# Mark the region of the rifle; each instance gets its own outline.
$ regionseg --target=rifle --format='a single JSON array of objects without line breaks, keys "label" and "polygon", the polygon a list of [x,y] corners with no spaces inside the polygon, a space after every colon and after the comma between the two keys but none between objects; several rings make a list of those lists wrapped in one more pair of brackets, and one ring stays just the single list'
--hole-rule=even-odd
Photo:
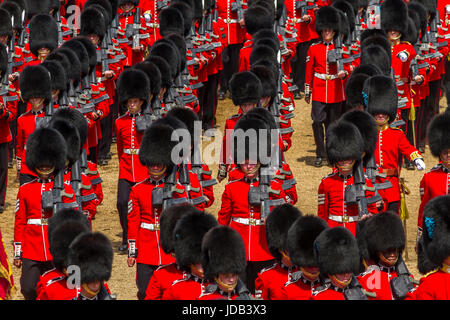
[{"label": "rifle", "polygon": [[56,15],[56,20],[58,28],[58,46],[61,46],[63,44],[64,40],[63,41],[62,25],[60,11],[61,10],[57,10]]},{"label": "rifle", "polygon": [[105,74],[106,71],[109,71],[108,56],[108,46],[106,37],[104,37],[101,44],[100,56],[100,60],[102,65],[102,74]]},{"label": "rifle", "polygon": [[345,200],[347,203],[354,204],[356,203],[358,207],[358,211],[359,219],[368,214],[369,214],[368,209],[368,203],[365,192],[368,188],[366,185],[365,180],[362,161],[359,161],[358,165],[354,167],[353,171],[354,177],[354,184],[347,186],[345,190]]},{"label": "rifle", "polygon": [[[337,73],[344,71],[344,60],[342,56],[342,40],[340,34],[338,33],[334,40],[335,48],[328,52],[328,62],[331,63],[336,63],[337,67]],[[350,62],[351,58],[345,60],[345,62]]]},{"label": "rifle", "polygon": [[159,11],[169,6],[169,0],[158,0],[156,1],[157,7],[157,11]]},{"label": "rifle", "polygon": [[[436,13],[435,16],[431,20],[429,24],[430,28],[430,31],[427,31],[429,39],[429,42],[431,42],[431,44],[430,48],[436,50],[440,49],[439,48],[448,46],[448,45],[447,41],[438,42],[437,38],[439,37],[438,32],[438,21],[440,21],[439,13],[436,9]],[[442,53],[440,56],[442,57]]]},{"label": "rifle", "polygon": [[392,293],[395,299],[401,300],[405,298],[408,292],[414,289],[414,285],[419,283],[411,277],[411,276],[409,271],[401,255],[399,255],[398,261],[396,265],[397,273],[398,276],[390,280],[391,290],[392,288]]},{"label": "rifle", "polygon": [[189,193],[191,190],[195,192],[199,192],[203,190],[200,186],[198,189],[193,189],[191,185],[189,174],[189,171],[187,163],[183,162],[178,167],[178,173],[179,181],[184,187],[186,191],[187,196],[187,200],[190,204],[195,205],[201,204],[202,203],[207,201],[203,195],[199,197],[191,199],[190,200],[190,195]]},{"label": "rifle", "polygon": [[78,205],[80,212],[82,211],[81,189],[82,180],[81,177],[81,164],[80,160],[78,160],[72,165],[71,170],[71,182],[70,182],[75,194],[76,201]]},{"label": "rifle", "polygon": [[301,1],[296,1],[296,9],[299,10],[300,8],[301,12],[301,16],[302,18],[305,14],[306,16],[308,11],[309,10],[317,8],[317,5],[316,5],[314,0],[299,0]]},{"label": "rifle", "polygon": [[140,29],[141,25],[140,20],[141,18],[140,9],[141,8],[137,7],[135,9],[135,14],[133,19],[133,23],[132,27],[133,27],[132,33],[133,31],[132,38],[133,38],[132,43],[132,48],[135,49],[139,48],[140,46]]},{"label": "rifle", "polygon": [[137,117],[136,120],[136,130],[139,132],[143,132],[151,125],[152,121],[152,114],[150,109],[151,107],[149,102],[144,108],[143,110],[143,114],[142,115]]},{"label": "rifle", "polygon": [[22,26],[20,34],[18,38],[18,42],[17,44],[20,48],[24,48],[25,44],[26,37],[28,37],[28,33],[26,31],[25,21],[25,17],[26,11],[24,10],[22,10],[21,19],[22,17]]},{"label": "rifle", "polygon": [[187,202],[187,198],[182,198],[174,199],[173,194],[175,192],[181,194],[185,192],[183,188],[181,190],[177,188],[177,179],[178,165],[174,165],[171,172],[169,174],[165,179],[164,184],[164,189],[158,188],[163,191],[163,196],[162,209],[164,210],[170,206]]},{"label": "rifle", "polygon": [[244,19],[244,13],[243,4],[242,0],[235,0],[235,2],[233,2],[230,4],[230,8],[232,12],[236,12],[237,13],[237,17],[238,23],[242,20]]}]

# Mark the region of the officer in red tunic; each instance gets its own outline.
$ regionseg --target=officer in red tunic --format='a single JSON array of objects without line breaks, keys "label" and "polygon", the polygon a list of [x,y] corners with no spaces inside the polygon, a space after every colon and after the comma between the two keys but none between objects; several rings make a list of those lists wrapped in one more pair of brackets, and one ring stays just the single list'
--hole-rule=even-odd
[{"label": "officer in red tunic", "polygon": [[71,300],[76,292],[76,288],[69,288],[68,283],[68,266],[67,255],[70,244],[79,234],[90,231],[90,224],[86,216],[77,210],[69,209],[63,209],[49,219],[49,249],[53,259],[52,261],[54,268],[48,271],[41,276],[37,287],[37,300]]},{"label": "officer in red tunic", "polygon": [[[173,256],[175,255],[174,250],[174,244],[173,231],[179,219],[184,216],[192,212],[196,212],[198,209],[191,205],[186,204],[167,207],[161,214],[160,225],[160,240],[161,246],[164,252]],[[176,280],[183,278],[184,273],[180,266],[175,262],[168,264],[162,265],[155,270],[148,285],[146,292],[145,300],[161,300],[165,292],[172,284]]]},{"label": "officer in red tunic", "polygon": [[450,196],[446,195],[437,197],[428,202],[423,213],[423,231],[421,239],[422,244],[419,248],[418,257],[418,267],[420,272],[425,275],[420,279],[420,283],[416,290],[406,298],[408,299],[423,300],[446,300],[450,299],[449,291],[450,263],[449,228]]},{"label": "officer in red tunic", "polygon": [[431,154],[438,159],[439,163],[423,176],[421,180],[419,189],[421,198],[421,202],[419,207],[418,222],[418,240],[422,232],[423,213],[426,205],[433,198],[443,195],[448,195],[450,192],[450,114],[447,112],[434,117],[428,126],[427,139]]},{"label": "officer in red tunic", "polygon": [[[364,142],[360,132],[356,126],[348,121],[341,120],[331,125],[327,133],[327,153],[329,162],[338,169],[334,172],[321,180],[318,190],[318,216],[327,221],[330,227],[342,226],[350,230],[355,236],[357,227],[357,222],[364,213],[360,212],[358,204],[354,200],[350,200],[347,196],[348,188],[356,188],[356,183],[354,169],[358,162],[362,161],[362,157],[364,149]],[[377,203],[371,203],[367,205],[367,215],[378,214]],[[364,176],[364,183],[370,189],[373,185],[370,179]],[[374,192],[366,189],[365,194],[366,200],[374,196]]]},{"label": "officer in red tunic", "polygon": [[[273,257],[268,249],[265,231],[265,221],[268,214],[273,208],[286,202],[285,193],[280,183],[270,178],[271,150],[267,150],[271,147],[270,127],[263,121],[256,118],[242,118],[237,123],[232,137],[234,162],[244,174],[243,178],[228,183],[222,195],[221,209],[218,214],[219,224],[228,225],[237,230],[245,241],[247,264],[245,275],[242,276],[248,289],[253,293],[257,273],[264,268],[273,264]],[[242,135],[252,135],[251,142]]]},{"label": "officer in red tunic", "polygon": [[366,300],[368,299],[356,277],[359,272],[360,260],[360,253],[358,247],[357,241],[348,229],[341,227],[333,227],[325,230],[319,234],[314,243],[314,252],[319,268],[321,280],[321,285],[313,290],[310,300]]},{"label": "officer in red tunic", "polygon": [[363,91],[364,102],[368,112],[374,117],[378,127],[378,139],[375,151],[375,160],[382,174],[386,174],[393,187],[388,189],[379,191],[381,197],[387,201],[388,209],[398,213],[400,200],[399,177],[400,172],[399,159],[399,155],[401,154],[410,161],[414,162],[418,170],[425,170],[425,164],[421,155],[408,141],[403,131],[399,128],[391,126],[397,115],[397,89],[392,77],[381,75],[376,75],[366,80]]},{"label": "officer in red tunic", "polygon": [[316,155],[315,166],[320,167],[326,157],[325,142],[326,129],[328,125],[339,118],[342,103],[345,99],[345,92],[342,80],[349,74],[344,69],[338,70],[337,63],[329,63],[328,56],[331,50],[335,49],[335,41],[336,37],[340,37],[340,20],[338,10],[330,6],[326,6],[319,9],[316,13],[316,31],[322,39],[309,47],[306,62],[305,85],[305,100],[308,104],[312,101],[312,108],[313,130],[316,147]]},{"label": "officer in red tunic", "polygon": [[299,218],[295,221],[293,225],[289,228],[287,236],[287,249],[291,258],[292,263],[296,266],[297,271],[290,274],[288,281],[281,287],[286,300],[309,300],[313,290],[317,288],[320,284],[319,271],[318,265],[314,253],[314,242],[318,235],[324,230],[328,228],[327,223],[322,219],[318,217],[310,215],[306,215]]},{"label": "officer in red tunic", "polygon": [[26,299],[36,299],[36,288],[40,275],[52,267],[51,261],[52,257],[49,251],[48,236],[48,224],[47,219],[53,215],[54,207],[71,208],[77,208],[73,190],[70,185],[63,184],[59,199],[53,196],[54,184],[54,177],[65,167],[67,148],[64,139],[60,133],[53,129],[45,128],[39,128],[30,135],[26,143],[28,155],[26,161],[27,166],[37,174],[38,178],[19,187],[15,213],[14,242],[14,265],[18,268],[22,267],[21,286],[21,291]]},{"label": "officer in red tunic", "polygon": [[202,264],[205,280],[212,282],[205,289],[203,293],[197,300],[250,300],[253,298],[243,281],[240,279],[240,275],[245,271],[246,261],[245,247],[242,238],[238,232],[232,228],[227,226],[217,226],[208,231],[203,237],[202,246]]},{"label": "officer in red tunic", "polygon": [[266,300],[283,300],[287,298],[283,290],[284,284],[291,279],[291,275],[298,270],[292,261],[287,247],[288,230],[302,214],[298,209],[289,204],[284,204],[274,208],[269,214],[266,221],[266,237],[269,250],[276,261],[273,265],[260,271],[255,280],[255,298]]},{"label": "officer in red tunic", "polygon": [[173,231],[173,235],[174,251],[177,265],[183,270],[183,277],[173,282],[165,292],[163,296],[163,300],[194,300],[201,296],[208,283],[204,278],[204,271],[202,265],[202,253],[201,248],[203,236],[211,229],[218,225],[216,218],[210,214],[198,210],[182,216],[177,223]]},{"label": "officer in red tunic", "polygon": [[410,292],[415,288],[414,280],[401,256],[405,247],[405,234],[401,219],[396,213],[387,211],[381,213],[366,220],[361,223],[357,235],[358,243],[364,263],[365,271],[358,276],[358,280],[366,291],[371,293],[370,300],[402,300]]},{"label": "officer in red tunic", "polygon": [[137,125],[139,120],[143,120],[143,109],[147,106],[149,99],[150,85],[148,77],[143,71],[137,70],[125,70],[120,76],[118,82],[118,96],[121,105],[127,108],[127,112],[115,121],[115,127],[118,157],[119,159],[119,174],[117,198],[117,208],[123,232],[122,243],[118,251],[127,251],[127,218],[129,196],[132,186],[148,178],[148,170],[139,162],[139,149],[144,132]]}]

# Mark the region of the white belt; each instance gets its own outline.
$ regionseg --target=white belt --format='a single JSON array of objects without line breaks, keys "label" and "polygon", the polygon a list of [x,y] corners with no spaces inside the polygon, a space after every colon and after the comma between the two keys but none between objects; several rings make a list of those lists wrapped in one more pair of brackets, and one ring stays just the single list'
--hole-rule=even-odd
[{"label": "white belt", "polygon": [[123,149],[123,153],[132,155],[136,155],[139,154],[139,149]]},{"label": "white belt", "polygon": [[236,19],[226,19],[225,21],[227,24],[232,23],[238,23],[240,22]]},{"label": "white belt", "polygon": [[320,79],[325,80],[333,80],[338,78],[338,75],[336,74],[330,75],[332,74],[327,74],[315,73],[314,76]]},{"label": "white belt", "polygon": [[265,222],[259,219],[247,218],[238,218],[234,217],[231,219],[235,222],[246,225],[254,225],[252,226],[259,225],[264,225],[265,223]]},{"label": "white belt", "polygon": [[329,215],[328,219],[338,222],[342,223],[355,222],[359,221],[359,216],[349,216],[345,215],[341,216],[335,215]]},{"label": "white belt", "polygon": [[41,219],[29,219],[27,220],[27,224],[32,225],[48,225],[48,220],[43,218]]},{"label": "white belt", "polygon": [[151,231],[155,231],[160,230],[160,225],[158,224],[151,224],[142,222],[140,226],[141,228],[146,229]]}]

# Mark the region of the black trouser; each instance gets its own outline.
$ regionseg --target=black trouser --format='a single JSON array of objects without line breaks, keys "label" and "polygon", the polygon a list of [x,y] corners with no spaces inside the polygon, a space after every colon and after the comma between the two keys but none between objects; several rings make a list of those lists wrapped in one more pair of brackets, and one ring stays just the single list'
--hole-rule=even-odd
[{"label": "black trouser", "polygon": [[233,44],[229,45],[223,50],[222,54],[222,58],[223,68],[220,79],[220,90],[225,92],[229,89],[228,86],[229,81],[234,73],[238,72],[239,68],[239,54],[240,50],[243,46],[243,42],[238,44]]},{"label": "black trouser", "polygon": [[306,61],[307,53],[312,41],[306,41],[298,44],[296,50],[296,54],[293,59],[291,59],[292,78],[295,84],[299,89],[302,93],[304,90],[305,75],[306,67]]},{"label": "black trouser", "polygon": [[316,146],[316,156],[322,158],[326,158],[326,148],[325,143],[326,131],[329,125],[335,121],[340,118],[342,103],[325,103],[316,101],[312,101],[312,106],[311,115],[313,122],[312,126],[313,130],[314,138]]},{"label": "black trouser", "polygon": [[420,117],[419,137],[418,146],[425,147],[426,141],[426,131],[429,123],[433,117],[435,115],[439,113],[439,102],[440,94],[442,79],[441,79],[429,82],[429,95],[425,99],[424,104],[420,107],[424,110],[418,111],[422,113]]},{"label": "black trouser", "polygon": [[5,204],[5,200],[7,185],[8,169],[9,147],[9,143],[7,142],[5,143],[0,143],[0,206],[4,206]]},{"label": "black trouser", "polygon": [[447,100],[447,109],[450,105],[450,61],[447,59],[445,59],[445,73],[443,77],[443,85],[444,87]]},{"label": "black trouser", "polygon": [[47,271],[53,268],[52,261],[36,261],[23,258],[22,261],[22,272],[20,280],[21,292],[26,300],[36,300],[37,296],[36,287],[40,279],[40,276]]},{"label": "black trouser", "polygon": [[401,109],[401,119],[405,121],[405,125],[401,126],[402,129],[405,133],[407,139],[411,145],[416,146],[415,136],[414,134],[417,127],[417,112],[419,112],[418,108],[410,107],[415,109],[416,116],[416,120],[415,121],[409,120],[411,109]]},{"label": "black trouser", "polygon": [[246,268],[244,273],[239,275],[240,278],[245,284],[249,290],[254,296],[255,292],[255,281],[257,277],[257,274],[263,269],[273,265],[275,262],[274,258],[273,260],[257,261],[247,261],[247,263]]},{"label": "black trouser", "polygon": [[110,151],[110,148],[112,143],[113,129],[113,125],[114,121],[117,117],[118,111],[118,98],[116,93],[113,104],[109,106],[109,111],[108,115],[104,118],[100,120],[101,128],[102,138],[99,142],[97,148],[98,148],[97,153],[97,160],[104,160],[107,156]]},{"label": "black trouser", "polygon": [[16,153],[16,148],[17,128],[17,121],[16,117],[13,121],[9,122],[9,125],[12,139],[8,144],[9,153],[8,160],[10,162],[12,162]]},{"label": "black trouser", "polygon": [[135,185],[135,183],[124,179],[119,179],[118,181],[117,198],[117,202],[116,206],[119,214],[119,219],[123,232],[122,241],[123,245],[127,243],[127,238],[128,222],[127,218],[128,212],[128,208],[129,196],[131,191],[131,187]]},{"label": "black trouser", "polygon": [[200,89],[203,89],[202,93],[201,98],[199,96],[199,102],[201,99],[200,109],[200,113],[199,117],[202,122],[202,128],[206,130],[214,127],[215,123],[215,116],[218,100],[218,90],[217,92],[218,84],[219,74],[215,74],[208,76],[208,81],[203,83],[205,85]]},{"label": "black trouser", "polygon": [[151,278],[154,272],[159,266],[137,263],[136,266],[136,284],[138,289],[137,296],[139,300],[144,300],[146,294],[146,290],[150,281]]},{"label": "black trouser", "polygon": [[98,163],[98,145],[90,148],[89,149],[89,155],[87,157],[88,160],[96,164]]}]

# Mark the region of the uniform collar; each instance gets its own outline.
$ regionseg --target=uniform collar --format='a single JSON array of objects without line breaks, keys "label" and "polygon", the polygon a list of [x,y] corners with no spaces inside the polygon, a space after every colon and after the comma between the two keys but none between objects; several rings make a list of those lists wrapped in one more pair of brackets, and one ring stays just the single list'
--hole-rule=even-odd
[{"label": "uniform collar", "polygon": [[161,179],[157,181],[151,178],[148,178],[149,183],[150,183],[155,186],[157,186],[163,184],[164,184],[164,178]]},{"label": "uniform collar", "polygon": [[385,272],[390,273],[396,272],[396,266],[394,265],[395,266],[391,266],[389,267],[384,265],[380,263],[379,262],[377,266],[379,267],[380,271],[381,271]]},{"label": "uniform collar", "polygon": [[184,277],[186,278],[184,279],[188,279],[196,282],[201,284],[204,283],[204,279],[199,277],[198,276],[193,274],[189,272],[187,272]]},{"label": "uniform collar", "polygon": [[37,178],[37,182],[40,183],[42,183],[43,184],[52,182],[52,179],[45,179]]},{"label": "uniform collar", "polygon": [[136,7],[134,8],[128,12],[124,12],[121,8],[117,9],[120,11],[118,12],[121,17],[129,17],[134,15],[134,11],[136,10]]},{"label": "uniform collar", "polygon": [[339,177],[346,180],[350,179],[353,175],[352,173],[349,174],[344,176],[344,175],[339,172],[338,173]]},{"label": "uniform collar", "polygon": [[30,110],[31,114],[36,115],[37,115],[41,114],[45,111],[42,109],[38,111]]},{"label": "uniform collar", "polygon": [[139,112],[135,114],[131,114],[131,113],[127,111],[128,116],[132,118],[137,117],[141,115],[141,112]]},{"label": "uniform collar", "polygon": [[259,177],[256,177],[252,179],[247,178],[249,177],[244,177],[244,181],[247,183],[255,183],[259,181]]},{"label": "uniform collar", "polygon": [[450,170],[445,166],[444,165],[443,163],[440,163],[437,165],[443,172],[448,173],[449,173]]}]

